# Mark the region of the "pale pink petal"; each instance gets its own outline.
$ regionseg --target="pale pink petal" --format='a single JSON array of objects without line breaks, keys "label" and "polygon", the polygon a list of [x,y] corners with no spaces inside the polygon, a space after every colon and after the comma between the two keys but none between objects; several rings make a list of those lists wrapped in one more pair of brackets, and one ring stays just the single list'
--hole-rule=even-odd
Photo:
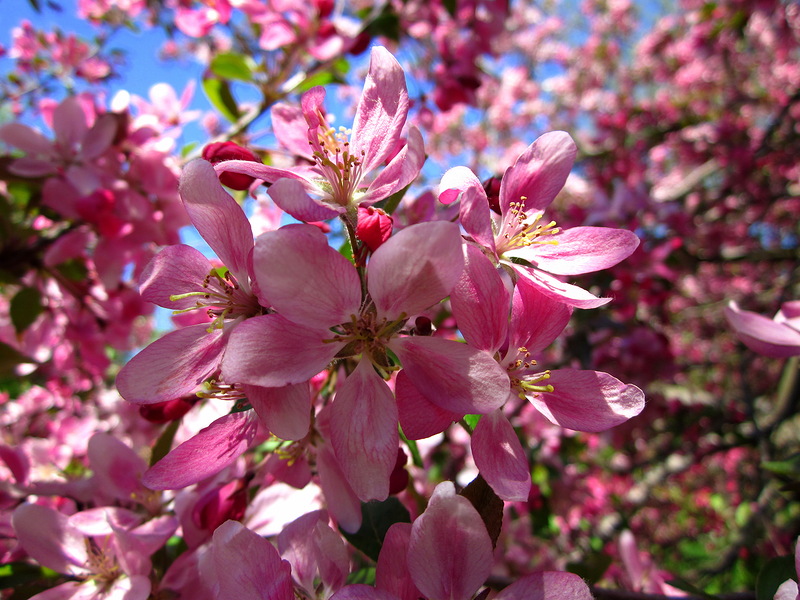
[{"label": "pale pink petal", "polygon": [[501,499],[508,501],[527,501],[531,486],[531,476],[527,457],[516,433],[506,417],[498,410],[481,417],[471,437],[471,448],[475,463],[484,479]]},{"label": "pale pink petal", "polygon": [[540,292],[553,299],[573,307],[586,309],[599,307],[610,302],[612,298],[599,298],[584,289],[574,285],[563,282],[546,272],[517,265],[513,265],[514,271],[537,287]]},{"label": "pale pink petal", "polygon": [[141,523],[141,517],[132,511],[120,507],[102,506],[75,513],[68,517],[70,527],[84,536],[91,537],[110,535],[114,533],[114,527],[131,528]]},{"label": "pale pink petal", "polygon": [[0,141],[10,146],[21,150],[27,154],[33,155],[41,157],[54,158],[54,152],[53,143],[40,132],[20,123],[9,123],[0,127]]},{"label": "pale pink petal", "polygon": [[362,522],[361,503],[348,482],[332,450],[327,444],[318,449],[317,458],[317,467],[321,487],[324,493],[328,509],[344,532],[355,533],[361,526]]},{"label": "pale pink petal", "polygon": [[297,156],[312,160],[312,156],[310,151],[307,122],[300,107],[290,105],[282,103],[275,103],[270,111],[274,135],[282,146]]},{"label": "pale pink petal", "polygon": [[307,192],[308,184],[298,179],[284,178],[278,180],[269,187],[268,194],[279,208],[299,221],[307,222],[322,221],[332,219],[345,210],[344,206],[339,210],[335,210],[314,200]]},{"label": "pale pink petal", "polygon": [[644,589],[645,581],[645,569],[641,559],[634,535],[628,528],[621,532],[618,542],[618,550],[622,563],[632,587],[629,589],[634,589],[639,590]]},{"label": "pale pink petal", "polygon": [[464,416],[463,414],[454,413],[441,408],[427,399],[410,381],[405,371],[400,371],[397,376],[395,384],[395,391],[399,420],[403,433],[408,439],[417,440],[433,436],[447,429],[451,424]]},{"label": "pale pink petal", "polygon": [[378,317],[391,320],[416,315],[448,296],[461,275],[463,268],[462,239],[456,224],[440,221],[413,225],[397,233],[375,251],[369,262],[367,283],[370,294],[378,310]]},{"label": "pale pink petal", "polygon": [[368,173],[385,161],[394,149],[406,119],[409,105],[404,72],[395,58],[383,47],[377,46],[372,49],[369,70],[355,116],[351,136],[351,154],[357,157],[363,156],[361,168],[363,173]]},{"label": "pale pink petal", "polygon": [[514,290],[509,343],[509,355],[515,357],[517,349],[524,347],[529,353],[536,353],[545,349],[563,332],[569,321],[573,310],[560,299],[542,293],[541,287],[533,284],[529,279],[520,278]]},{"label": "pale pink petal", "polygon": [[331,442],[340,465],[352,489],[362,501],[383,500],[388,496],[390,476],[394,468],[399,441],[397,408],[391,391],[388,386],[376,372],[368,361],[362,360],[337,392],[331,408]]},{"label": "pale pink petal", "polygon": [[550,378],[541,383],[553,386],[554,392],[537,392],[528,397],[533,405],[552,422],[566,428],[586,432],[600,432],[620,424],[639,414],[645,406],[644,393],[636,386],[623,383],[607,373],[585,370],[562,369],[551,371]]},{"label": "pale pink petal", "polygon": [[243,385],[243,391],[259,417],[268,430],[279,438],[286,440],[300,440],[308,434],[311,414],[311,398],[308,381],[298,384],[274,388],[269,388],[247,385]]},{"label": "pale pink petal", "polygon": [[22,157],[14,160],[9,166],[9,171],[14,174],[23,177],[39,177],[56,174],[59,171],[57,165],[49,161],[36,158]]},{"label": "pale pink petal", "polygon": [[400,600],[418,600],[422,595],[413,583],[408,567],[408,549],[412,527],[411,523],[395,523],[388,530],[384,538],[379,555],[376,568],[376,588],[390,592]]},{"label": "pale pink petal", "polygon": [[541,572],[523,577],[500,592],[494,600],[594,600],[591,592],[586,583],[577,575],[565,572]]},{"label": "pale pink petal", "polygon": [[117,438],[107,433],[97,432],[88,440],[87,453],[94,478],[103,490],[121,500],[129,501],[136,492],[142,491],[141,477],[148,467],[145,461],[133,450]]},{"label": "pale pink petal", "polygon": [[227,172],[244,174],[266,182],[273,183],[283,178],[289,178],[298,180],[304,183],[308,189],[316,189],[310,181],[293,171],[286,169],[274,167],[248,160],[230,160],[217,163],[214,166],[215,172]]},{"label": "pale pink petal", "polygon": [[142,575],[136,575],[129,577],[119,578],[114,581],[111,587],[101,596],[102,600],[146,600],[150,597],[151,587],[151,582],[148,576]]},{"label": "pale pink petal", "polygon": [[361,301],[361,285],[357,270],[349,260],[330,246],[324,233],[316,226],[295,224],[266,232],[257,239],[253,255],[253,270],[260,289],[270,301],[274,309],[287,319],[305,326],[325,329],[351,320],[351,315],[358,314]]},{"label": "pale pink petal", "polygon": [[314,578],[319,576],[328,590],[339,589],[344,583],[349,572],[349,558],[342,537],[331,529],[328,524],[328,516],[326,511],[314,511],[297,519],[285,527],[278,537],[278,549],[282,557],[292,565],[292,574],[306,591],[314,591]]},{"label": "pale pink petal", "polygon": [[787,325],[753,312],[740,309],[735,302],[731,302],[724,310],[725,317],[741,341],[753,351],[775,358],[782,358],[800,355],[800,332]]},{"label": "pale pink petal", "polygon": [[494,254],[495,250],[494,234],[492,228],[491,211],[486,193],[481,182],[471,170],[462,166],[449,169],[442,178],[439,188],[439,200],[447,205],[460,198],[460,220],[467,234],[479,244],[487,248]]},{"label": "pale pink petal", "polygon": [[500,207],[505,218],[511,203],[522,202],[527,213],[545,209],[564,186],[577,154],[577,147],[569,135],[562,131],[547,132],[533,142],[520,156],[512,167],[507,170],[503,177],[500,190]]},{"label": "pale pink petal", "polygon": [[510,383],[506,372],[490,354],[455,341],[433,337],[416,336],[396,339],[390,343],[391,349],[397,354],[410,381],[429,401],[450,412],[461,414],[484,414],[499,408],[507,400]]},{"label": "pale pink petal", "polygon": [[289,563],[281,559],[276,549],[269,541],[248,529],[238,522],[229,520],[218,527],[213,534],[211,546],[219,590],[218,597],[222,598],[242,600],[294,600],[294,594]]},{"label": "pale pink petal", "polygon": [[244,320],[232,331],[222,364],[222,374],[226,381],[272,388],[305,382],[325,368],[344,345],[344,342],[326,343],[333,335],[330,331],[305,327],[292,322],[277,314],[269,314]]},{"label": "pale pink petal", "polygon": [[213,166],[202,158],[189,162],[184,168],[179,185],[179,191],[185,207],[193,224],[221,261],[236,277],[241,285],[247,285],[247,260],[253,246],[253,235],[249,222],[242,209],[224,189],[220,183]]},{"label": "pale pink petal", "polygon": [[467,342],[476,348],[493,354],[506,342],[511,304],[511,295],[495,265],[474,244],[466,244],[465,269],[451,295],[452,310],[458,324],[458,328]]},{"label": "pale pink petal", "polygon": [[77,97],[72,96],[67,98],[60,103],[56,108],[53,115],[53,126],[57,142],[63,152],[68,155],[71,152],[75,151],[84,138],[88,130],[88,126],[86,120],[86,115]]},{"label": "pale pink petal", "polygon": [[216,329],[209,333],[207,324],[197,324],[173,331],[152,343],[137,354],[121,369],[116,378],[116,385],[120,394],[128,401],[143,404],[162,402],[194,394],[202,383],[218,369],[225,346],[225,336],[222,329]]},{"label": "pale pink petal", "polygon": [[61,573],[76,575],[87,572],[83,566],[87,560],[86,547],[83,536],[69,526],[68,517],[48,507],[32,504],[22,504],[13,511],[11,523],[19,543],[25,551],[41,565]]},{"label": "pale pink petal", "polygon": [[425,511],[413,524],[409,542],[408,567],[416,586],[425,597],[430,598],[454,600],[469,600],[484,582],[490,573],[493,560],[491,539],[479,514],[466,497],[456,495],[452,482],[444,482],[437,486]]},{"label": "pale pink petal", "polygon": [[183,244],[176,244],[163,249],[148,263],[139,279],[140,293],[143,299],[163,307],[178,310],[195,307],[198,301],[198,296],[190,296],[172,301],[169,296],[195,292],[199,293],[208,291],[203,285],[204,280],[212,271],[212,264],[201,252],[194,248]]},{"label": "pale pink petal", "polygon": [[639,238],[629,230],[600,227],[575,227],[548,238],[551,243],[533,244],[518,250],[506,252],[505,256],[522,258],[542,270],[558,275],[574,275],[593,272],[611,267],[628,257],[639,246]]},{"label": "pale pink petal", "polygon": [[353,584],[343,588],[333,595],[329,600],[398,600],[398,597],[391,593],[362,584]]},{"label": "pale pink petal", "polygon": [[231,464],[250,447],[258,431],[258,423],[254,411],[232,413],[219,418],[192,438],[183,443],[171,451],[147,471],[143,478],[144,485],[152,489],[179,489],[198,482],[217,473]]},{"label": "pale pink petal", "polygon": [[411,127],[406,144],[372,182],[363,196],[358,199],[360,204],[372,204],[386,198],[408,186],[418,175],[425,160],[424,144],[420,132],[416,127]]},{"label": "pale pink petal", "polygon": [[798,588],[798,584],[793,580],[789,579],[782,583],[778,588],[772,600],[797,600],[800,596],[800,588]]},{"label": "pale pink petal", "polygon": [[32,597],[32,600],[97,600],[98,589],[93,582],[83,582],[69,581],[44,591]]}]

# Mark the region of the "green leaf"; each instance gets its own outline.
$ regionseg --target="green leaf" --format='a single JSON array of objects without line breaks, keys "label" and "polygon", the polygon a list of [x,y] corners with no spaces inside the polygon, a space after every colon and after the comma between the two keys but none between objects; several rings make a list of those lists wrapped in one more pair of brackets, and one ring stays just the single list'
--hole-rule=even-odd
[{"label": "green leaf", "polygon": [[360,529],[354,533],[341,532],[345,538],[355,547],[374,560],[377,561],[386,533],[392,524],[400,522],[411,523],[409,512],[396,497],[390,497],[382,502],[374,502],[362,503],[362,524]]},{"label": "green leaf", "polygon": [[227,81],[214,78],[207,78],[203,80],[202,85],[204,92],[211,103],[222,115],[230,121],[234,122],[238,120],[240,116],[240,112],[231,91]]},{"label": "green leaf", "polygon": [[171,449],[175,434],[182,420],[178,419],[169,423],[153,446],[150,461],[150,466],[152,466],[162,458],[168,454]]},{"label": "green leaf", "polygon": [[795,579],[797,575],[793,556],[776,557],[766,562],[758,574],[756,582],[756,600],[772,600],[779,586],[788,579]]},{"label": "green leaf", "polygon": [[349,574],[346,581],[347,585],[356,584],[360,584],[373,586],[375,583],[376,571],[375,567],[365,567]]},{"label": "green leaf", "polygon": [[761,463],[761,467],[766,470],[778,475],[791,476],[797,477],[800,476],[800,454],[796,454],[786,460],[778,461],[766,461]]},{"label": "green leaf", "polygon": [[252,58],[236,53],[224,53],[214,56],[209,66],[212,72],[222,78],[248,82],[253,80],[253,72],[256,67],[255,63]]},{"label": "green leaf", "polygon": [[443,0],[443,5],[451,17],[455,17],[456,12],[457,0]]},{"label": "green leaf", "polygon": [[42,296],[40,291],[36,288],[30,287],[26,287],[21,289],[15,294],[10,303],[10,315],[12,323],[17,333],[22,333],[30,326],[43,311]]},{"label": "green leaf", "polygon": [[495,547],[502,527],[503,513],[504,503],[497,495],[480,474],[459,493],[464,497],[467,498],[478,512],[482,519],[489,535],[492,541],[493,548]]},{"label": "green leaf", "polygon": [[328,71],[321,71],[310,76],[305,79],[294,88],[293,92],[304,92],[314,87],[328,85],[334,83],[344,83],[344,79],[332,72]]},{"label": "green leaf", "polygon": [[478,414],[468,414],[463,417],[463,419],[467,424],[470,428],[473,432],[482,416],[482,415]]},{"label": "green leaf", "polygon": [[9,345],[3,342],[0,342],[0,376],[12,375],[15,371],[17,365],[25,363],[35,363],[35,361],[25,356]]},{"label": "green leaf", "polygon": [[567,565],[567,570],[582,577],[590,585],[597,583],[602,577],[612,562],[611,556],[602,552],[588,554],[582,563],[571,563]]},{"label": "green leaf", "polygon": [[48,568],[21,562],[14,562],[0,565],[0,589],[16,588],[45,580],[58,578],[58,574],[52,570]]}]

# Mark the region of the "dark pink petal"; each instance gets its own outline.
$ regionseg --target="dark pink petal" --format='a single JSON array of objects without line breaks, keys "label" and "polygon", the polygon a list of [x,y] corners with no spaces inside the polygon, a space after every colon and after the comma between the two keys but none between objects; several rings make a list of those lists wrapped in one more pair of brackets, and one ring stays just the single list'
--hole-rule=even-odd
[{"label": "dark pink petal", "polygon": [[427,399],[413,384],[405,371],[400,371],[397,376],[395,384],[395,393],[398,410],[399,421],[404,434],[408,439],[417,440],[426,438],[442,432],[450,426],[454,421],[458,421],[464,415],[445,410]]},{"label": "dark pink petal", "polygon": [[724,310],[725,317],[741,341],[755,352],[776,358],[782,358],[800,355],[800,332],[787,325],[753,312],[740,309],[736,303],[732,302]]},{"label": "dark pink petal", "polygon": [[408,186],[418,175],[425,160],[424,144],[421,135],[416,127],[411,127],[406,144],[372,182],[364,195],[357,200],[362,204],[371,204],[386,198]]},{"label": "dark pink petal", "polygon": [[294,600],[294,594],[289,563],[281,559],[276,549],[269,541],[246,528],[239,522],[229,520],[218,527],[213,534],[211,546],[218,587],[218,598],[225,598],[241,600]]},{"label": "dark pink petal", "polygon": [[471,446],[473,457],[480,473],[500,498],[507,501],[527,501],[531,486],[530,467],[524,450],[516,433],[506,417],[498,410],[481,417],[472,435]]},{"label": "dark pink petal", "polygon": [[413,524],[409,542],[408,567],[416,586],[425,597],[430,598],[454,600],[469,600],[484,582],[490,573],[493,560],[491,539],[480,516],[466,497],[456,495],[452,482],[444,482],[437,486],[425,511]]},{"label": "dark pink petal", "polygon": [[490,259],[486,257],[480,249],[472,244],[466,244],[465,269],[451,294],[451,306],[459,328],[464,338],[470,345],[493,354],[506,342],[511,304],[511,295],[500,273]]},{"label": "dark pink petal", "polygon": [[408,101],[404,72],[395,58],[383,47],[377,46],[372,49],[369,70],[353,123],[350,146],[352,155],[362,158],[362,172],[367,173],[373,170],[386,160],[394,149],[407,117]]},{"label": "dark pink petal", "polygon": [[573,165],[578,149],[569,134],[563,131],[547,132],[533,142],[520,156],[514,165],[505,172],[502,180],[500,194],[500,204],[503,217],[507,215],[511,203],[522,202],[527,213],[545,209],[563,187]]},{"label": "dark pink petal", "polygon": [[310,425],[311,405],[311,398],[308,381],[297,384],[274,388],[269,388],[247,385],[243,385],[243,390],[260,419],[269,431],[278,437],[285,440],[299,440],[307,436]]},{"label": "dark pink petal", "polygon": [[460,218],[462,225],[469,236],[479,244],[487,248],[493,253],[495,252],[494,234],[492,228],[491,211],[486,193],[481,182],[473,172],[466,167],[460,166],[448,170],[442,178],[439,188],[439,201],[448,204],[460,198]]},{"label": "dark pink petal", "polygon": [[83,565],[87,559],[86,547],[83,536],[70,526],[68,517],[50,508],[34,504],[22,504],[13,511],[11,523],[19,543],[25,551],[41,565],[61,573],[75,575],[87,572]]},{"label": "dark pink petal", "polygon": [[278,536],[278,549],[282,557],[290,562],[295,580],[299,582],[304,589],[310,592],[314,590],[314,579],[319,576],[326,588],[335,590],[343,585],[349,572],[349,558],[342,538],[329,527],[327,511],[312,511],[288,524]]},{"label": "dark pink petal", "polygon": [[550,345],[563,331],[567,325],[572,313],[572,309],[560,299],[542,293],[541,287],[534,284],[528,279],[520,277],[514,290],[509,343],[509,356],[515,357],[517,350],[522,347],[526,348],[529,353],[538,353]]},{"label": "dark pink petal", "polygon": [[[23,157],[14,160],[9,166],[9,171],[14,174],[24,177],[39,177],[54,174],[58,172],[57,166],[53,163],[48,161],[35,158]],[[63,180],[55,180],[57,184],[63,185]]]},{"label": "dark pink petal", "polygon": [[184,167],[179,186],[179,191],[185,207],[193,224],[221,261],[238,279],[240,284],[247,284],[247,264],[248,256],[253,246],[253,237],[252,230],[243,210],[221,185],[213,166],[205,160],[197,159],[189,163]]},{"label": "dark pink petal", "polygon": [[211,262],[199,251],[187,245],[177,244],[163,249],[150,261],[142,273],[139,282],[142,298],[163,307],[178,310],[195,307],[198,301],[198,296],[192,296],[172,301],[169,296],[197,292],[208,291],[203,286],[204,279],[208,276],[212,268]]},{"label": "dark pink petal", "polygon": [[274,309],[287,319],[309,327],[328,328],[351,320],[351,315],[358,314],[361,301],[361,285],[357,270],[349,260],[330,246],[325,235],[319,228],[312,225],[290,225],[263,234],[257,239],[253,255],[253,270],[260,289],[269,299]]},{"label": "dark pink petal", "polygon": [[268,194],[278,207],[299,221],[307,222],[322,221],[332,219],[345,210],[344,206],[339,210],[335,210],[314,200],[307,192],[308,185],[298,179],[281,178],[269,187]]},{"label": "dark pink petal", "polygon": [[517,265],[513,265],[515,272],[538,288],[540,292],[553,299],[573,307],[586,309],[599,307],[610,302],[612,298],[599,298],[584,289],[574,285],[563,282],[546,272]]},{"label": "dark pink petal", "polygon": [[270,111],[274,135],[280,144],[295,155],[312,160],[309,144],[308,129],[308,124],[300,107],[290,105],[283,103],[275,103]]},{"label": "dark pink petal", "polygon": [[69,516],[69,526],[84,536],[92,537],[110,535],[114,533],[115,526],[119,528],[132,528],[141,523],[141,517],[134,512],[125,508],[110,506],[103,506],[85,510]]},{"label": "dark pink petal", "polygon": [[577,575],[565,572],[541,572],[523,577],[500,592],[494,600],[594,600],[591,592],[586,583]]},{"label": "dark pink petal", "polygon": [[413,225],[399,232],[374,252],[368,265],[368,288],[378,310],[378,318],[385,317],[390,320],[400,318],[403,314],[407,317],[418,314],[449,295],[460,276],[463,269],[462,241],[457,224],[440,221]]},{"label": "dark pink petal", "polygon": [[390,592],[400,600],[418,600],[422,595],[413,583],[408,567],[408,549],[412,527],[411,523],[395,523],[389,529],[384,538],[379,555],[376,568],[376,588]]},{"label": "dark pink petal", "polygon": [[399,600],[398,597],[391,593],[362,584],[353,584],[343,588],[333,595],[329,600]]},{"label": "dark pink petal", "polygon": [[644,393],[636,385],[625,384],[607,373],[587,370],[560,369],[552,371],[549,379],[543,381],[542,385],[550,384],[555,388],[553,392],[538,392],[528,396],[533,405],[552,422],[567,428],[587,432],[600,432],[620,424],[639,414],[645,406]]},{"label": "dark pink petal", "polygon": [[308,189],[314,189],[313,184],[301,175],[293,171],[286,169],[274,167],[247,160],[229,160],[216,163],[213,167],[216,173],[222,173],[226,172],[243,174],[266,182],[273,183],[283,178],[289,178],[298,180],[304,183]]},{"label": "dark pink petal", "polygon": [[117,116],[107,113],[99,116],[82,141],[81,158],[85,160],[90,160],[98,157],[110,147],[118,131],[118,125]]},{"label": "dark pink petal", "polygon": [[81,143],[88,130],[88,126],[86,120],[86,115],[77,97],[72,96],[65,99],[55,108],[53,115],[53,127],[58,144],[68,153],[77,150],[78,145]]},{"label": "dark pink petal", "polygon": [[328,343],[322,340],[332,337],[332,333],[326,330],[309,328],[296,324],[277,314],[269,314],[244,320],[232,331],[222,364],[222,374],[226,381],[272,388],[305,382],[325,368],[343,346],[344,342]]},{"label": "dark pink petal", "polygon": [[116,386],[122,397],[131,402],[145,404],[164,402],[176,398],[194,394],[202,382],[208,378],[218,369],[225,346],[225,336],[222,329],[216,329],[209,333],[207,324],[197,324],[171,332],[152,343],[137,354],[121,369],[116,378]]},{"label": "dark pink petal", "polygon": [[147,464],[137,453],[117,438],[107,433],[97,432],[89,439],[87,450],[91,468],[95,479],[103,490],[118,499],[128,501],[133,497],[136,492],[144,491],[141,482],[142,475],[147,470]]},{"label": "dark pink petal", "polygon": [[343,530],[349,533],[355,533],[361,526],[362,522],[361,503],[345,477],[341,467],[332,450],[327,444],[318,449],[317,458],[317,466],[321,487],[324,493],[328,509]]},{"label": "dark pink petal", "polygon": [[180,489],[198,482],[217,473],[231,464],[250,447],[258,431],[258,421],[253,411],[245,411],[226,415],[216,420],[193,437],[171,451],[144,474],[143,485],[155,490],[172,489]]},{"label": "dark pink petal", "polygon": [[[10,146],[21,150],[27,154],[42,157],[54,157],[54,150],[52,142],[48,139],[40,132],[20,123],[9,123],[0,127],[0,141]],[[50,165],[53,170],[55,165]]]},{"label": "dark pink petal", "polygon": [[368,361],[362,360],[337,392],[331,408],[331,442],[337,459],[352,489],[362,501],[383,500],[388,496],[390,476],[396,461],[399,441],[397,408],[390,389]]},{"label": "dark pink petal", "polygon": [[30,462],[24,451],[19,448],[13,448],[4,444],[0,444],[0,458],[9,470],[17,484],[24,485],[28,483],[28,478],[30,471]]},{"label": "dark pink petal", "polygon": [[574,227],[549,238],[553,243],[534,244],[515,251],[506,252],[504,256],[514,256],[525,259],[544,271],[558,275],[574,275],[593,272],[612,267],[632,254],[639,244],[639,238],[632,232],[627,230],[601,227]]},{"label": "dark pink petal", "polygon": [[396,339],[390,343],[390,347],[398,356],[411,382],[429,401],[450,412],[461,414],[484,414],[499,408],[507,400],[510,384],[507,373],[490,354],[455,341],[431,337],[416,336]]},{"label": "dark pink petal", "polygon": [[775,318],[779,322],[791,323],[800,318],[800,300],[795,300],[782,303],[780,310]]}]

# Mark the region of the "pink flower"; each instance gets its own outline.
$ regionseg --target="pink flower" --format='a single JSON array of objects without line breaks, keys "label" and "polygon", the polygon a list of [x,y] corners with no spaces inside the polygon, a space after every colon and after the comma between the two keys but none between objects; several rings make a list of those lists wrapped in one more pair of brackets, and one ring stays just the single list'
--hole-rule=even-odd
[{"label": "pink flower", "polygon": [[461,222],[472,242],[478,245],[498,264],[503,264],[512,269],[518,277],[528,279],[544,294],[566,304],[581,308],[593,308],[607,303],[610,298],[598,298],[581,288],[563,282],[556,277],[588,273],[611,267],[630,255],[639,244],[638,236],[627,230],[598,227],[577,227],[563,230],[553,221],[543,221],[544,210],[553,200],[564,185],[576,155],[576,146],[566,132],[551,132],[543,135],[527,148],[504,174],[499,191],[500,217],[493,217],[485,190],[476,176],[467,167],[457,167],[448,171],[442,178],[439,199],[446,204],[461,198]]},{"label": "pink flower", "polygon": [[[407,143],[399,153],[395,152],[408,112],[408,98],[403,71],[396,59],[383,46],[372,49],[369,73],[358,105],[352,130],[334,130],[327,122],[323,106],[326,91],[322,88],[314,88],[302,96],[301,110],[281,104],[275,105],[271,113],[276,136],[282,144],[297,155],[311,160],[315,165],[310,168],[283,169],[239,160],[221,162],[215,167],[218,172],[241,173],[273,183],[269,190],[270,196],[283,210],[302,221],[324,220],[355,209],[359,205],[369,205],[386,198],[409,184],[418,174],[424,160],[424,150],[421,136],[416,128],[410,129]],[[367,176],[388,160],[388,165],[368,183]]]},{"label": "pink flower", "polygon": [[782,358],[800,355],[800,300],[785,302],[773,320],[753,312],[740,309],[736,303],[731,301],[724,311],[726,319],[740,340],[748,347],[758,353],[777,358]]},{"label": "pink flower", "polygon": [[436,402],[465,413],[484,413],[496,409],[506,398],[508,378],[490,355],[453,341],[425,336],[401,336],[407,320],[448,296],[463,267],[461,239],[456,224],[439,222],[415,225],[398,233],[374,252],[367,266],[364,298],[358,270],[329,244],[318,228],[308,225],[290,225],[258,237],[253,255],[254,278],[276,312],[247,320],[235,329],[221,368],[224,380],[269,388],[304,383],[329,365],[334,358],[355,357],[359,362],[338,390],[331,408],[331,445],[350,485],[361,500],[384,499],[388,495],[390,475],[397,460],[397,408],[391,390],[382,379],[399,368],[392,357],[396,356],[408,376]]}]

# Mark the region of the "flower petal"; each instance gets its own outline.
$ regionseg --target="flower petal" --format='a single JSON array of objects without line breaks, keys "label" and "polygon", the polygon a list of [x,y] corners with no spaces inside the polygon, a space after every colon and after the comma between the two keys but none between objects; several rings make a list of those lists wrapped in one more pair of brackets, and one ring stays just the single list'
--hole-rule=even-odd
[{"label": "flower petal", "polygon": [[361,503],[347,481],[340,465],[331,448],[327,444],[317,449],[317,466],[321,487],[324,493],[328,509],[343,530],[349,533],[354,533],[358,531],[362,523]]},{"label": "flower petal", "polygon": [[553,299],[573,307],[586,309],[599,307],[610,302],[612,298],[599,298],[582,288],[561,281],[555,277],[541,270],[528,268],[513,264],[514,271],[537,287],[541,293]]},{"label": "flower petal", "polygon": [[53,115],[53,127],[58,144],[67,152],[75,151],[84,138],[88,130],[88,126],[86,120],[86,115],[80,103],[80,100],[75,96],[70,96],[63,100],[55,109]]},{"label": "flower petal", "polygon": [[222,364],[222,373],[225,381],[274,388],[305,382],[325,368],[344,344],[340,343],[326,343],[322,341],[332,335],[329,331],[305,327],[297,324],[277,314],[268,314],[244,320],[232,331]]},{"label": "flower petal", "polygon": [[362,501],[383,500],[388,497],[389,479],[396,463],[399,440],[397,408],[391,391],[369,362],[362,359],[337,392],[331,408],[331,442],[338,461],[352,489]]},{"label": "flower petal", "polygon": [[87,452],[94,478],[102,489],[119,500],[130,501],[134,493],[143,490],[141,479],[143,474],[147,468],[147,464],[137,453],[116,437],[102,432],[96,432],[88,441]]},{"label": "flower petal", "polygon": [[250,447],[258,431],[258,422],[254,410],[228,414],[216,420],[197,434],[171,451],[148,470],[142,480],[144,485],[153,490],[180,489],[198,482],[217,473],[231,464]]},{"label": "flower petal", "polygon": [[177,244],[163,249],[148,263],[139,280],[140,290],[143,299],[163,307],[175,310],[180,310],[195,307],[197,302],[197,296],[191,296],[172,301],[169,297],[173,295],[208,291],[203,286],[204,279],[208,276],[212,268],[211,262],[198,249],[182,244]]},{"label": "flower petal", "polygon": [[462,225],[469,236],[479,244],[487,248],[495,254],[495,244],[491,218],[491,211],[485,189],[475,174],[468,167],[459,166],[448,170],[442,178],[439,188],[439,200],[447,205],[460,197],[460,218]]},{"label": "flower petal", "polygon": [[281,387],[269,388],[247,385],[243,385],[243,390],[257,414],[269,431],[278,437],[285,440],[300,440],[306,436],[310,427],[311,399],[308,381],[298,384]]},{"label": "flower petal", "polygon": [[227,268],[234,274],[241,284],[247,284],[247,261],[253,246],[253,235],[249,222],[242,209],[224,189],[220,183],[213,166],[205,160],[198,159],[188,163],[184,168],[180,180],[179,191],[185,207],[194,226]]},{"label": "flower petal", "polygon": [[527,458],[518,437],[510,423],[499,409],[480,418],[471,438],[471,448],[475,463],[484,479],[501,499],[508,501],[527,501],[531,487],[531,476]]},{"label": "flower petal", "polygon": [[416,336],[396,339],[390,343],[390,348],[397,354],[410,381],[429,401],[448,411],[459,414],[484,414],[499,408],[507,399],[510,387],[507,373],[490,354],[455,341],[431,337]]},{"label": "flower petal", "polygon": [[404,435],[409,439],[415,440],[424,439],[444,431],[454,422],[463,417],[464,413],[454,413],[441,408],[426,398],[410,381],[407,373],[401,370],[397,376],[395,384],[395,393],[398,409],[399,420]]},{"label": "flower petal", "polygon": [[163,402],[195,393],[201,383],[213,374],[218,368],[225,346],[226,337],[222,329],[216,329],[209,333],[206,324],[197,324],[173,331],[152,343],[137,354],[121,369],[116,378],[116,385],[119,392],[129,402],[148,404]]},{"label": "flower petal", "polygon": [[754,312],[740,309],[735,302],[731,302],[724,310],[725,317],[741,341],[753,351],[775,358],[782,358],[800,355],[800,332],[786,324],[780,323]]},{"label": "flower petal", "polygon": [[600,432],[620,424],[639,414],[645,406],[644,393],[636,385],[625,384],[607,373],[587,370],[562,369],[551,371],[550,378],[543,382],[553,386],[554,392],[544,392],[532,394],[529,398],[533,405],[552,422],[566,428],[586,432]]},{"label": "flower petal", "polygon": [[[52,142],[40,132],[25,125],[18,123],[7,123],[0,127],[0,141],[10,146],[21,150],[27,154],[41,157],[54,158],[54,148]],[[55,170],[55,165],[50,164],[51,170]]]},{"label": "flower petal", "polygon": [[425,511],[413,524],[409,542],[408,567],[416,586],[425,597],[454,600],[469,600],[484,582],[490,573],[493,560],[491,539],[479,514],[466,497],[456,495],[452,482],[444,482],[437,486]]},{"label": "flower petal", "polygon": [[308,124],[300,107],[281,103],[277,103],[272,106],[270,112],[274,135],[282,146],[297,156],[312,160],[312,156],[309,150]]},{"label": "flower petal", "polygon": [[334,218],[345,210],[343,206],[341,211],[334,210],[317,202],[307,193],[308,184],[298,179],[282,178],[273,183],[268,190],[268,194],[278,207],[296,219],[305,222],[322,221]]},{"label": "flower petal", "polygon": [[372,204],[384,199],[408,186],[418,175],[425,160],[424,144],[419,129],[411,126],[406,144],[372,182],[363,196],[358,199],[360,204]]},{"label": "flower petal", "polygon": [[69,526],[68,517],[48,507],[34,504],[22,504],[13,511],[11,522],[20,545],[33,558],[40,564],[60,573],[75,575],[87,572],[83,566],[87,559],[86,547],[83,536]]},{"label": "flower petal", "polygon": [[394,149],[406,120],[409,104],[404,72],[397,60],[383,47],[377,46],[372,49],[369,70],[355,116],[352,131],[350,147],[352,156],[359,157],[363,155],[361,169],[363,173],[368,173],[384,162]]},{"label": "flower petal", "polygon": [[276,311],[289,320],[310,327],[326,328],[350,321],[351,315],[358,314],[361,301],[361,286],[358,273],[350,261],[328,245],[327,239],[320,229],[312,225],[295,224],[262,234],[256,241],[253,257],[253,272],[260,289],[269,300]]},{"label": "flower petal", "polygon": [[422,596],[414,584],[408,569],[408,549],[412,527],[411,523],[393,523],[386,533],[380,551],[376,567],[376,588],[393,593],[400,600],[416,600]]},{"label": "flower petal", "polygon": [[639,238],[629,230],[601,227],[576,227],[565,230],[551,238],[554,244],[534,244],[515,251],[506,252],[505,256],[523,258],[542,270],[558,275],[574,275],[593,272],[612,267],[632,254],[639,244]]},{"label": "flower petal", "polygon": [[519,157],[513,166],[506,171],[503,177],[500,190],[500,204],[503,215],[507,214],[511,203],[524,202],[524,211],[531,213],[546,208],[563,187],[573,165],[577,152],[577,147],[568,133],[561,131],[547,132],[533,142]]},{"label": "flower petal", "polygon": [[576,574],[564,572],[540,572],[523,577],[504,589],[497,595],[496,600],[594,600],[591,592],[586,583]]},{"label": "flower petal", "polygon": [[331,596],[330,600],[398,600],[398,597],[391,593],[362,584],[353,584],[343,588]]},{"label": "flower petal", "polygon": [[417,224],[400,231],[375,251],[368,265],[368,289],[378,310],[378,318],[385,317],[391,320],[399,318],[403,313],[407,317],[420,313],[449,295],[460,276],[463,269],[462,240],[457,224],[442,221]]},{"label": "flower petal", "polygon": [[509,349],[512,354],[515,349],[523,347],[530,353],[540,352],[550,345],[563,331],[569,322],[572,312],[572,308],[560,300],[544,294],[539,286],[535,285],[528,278],[520,278],[514,290],[510,330]]}]

